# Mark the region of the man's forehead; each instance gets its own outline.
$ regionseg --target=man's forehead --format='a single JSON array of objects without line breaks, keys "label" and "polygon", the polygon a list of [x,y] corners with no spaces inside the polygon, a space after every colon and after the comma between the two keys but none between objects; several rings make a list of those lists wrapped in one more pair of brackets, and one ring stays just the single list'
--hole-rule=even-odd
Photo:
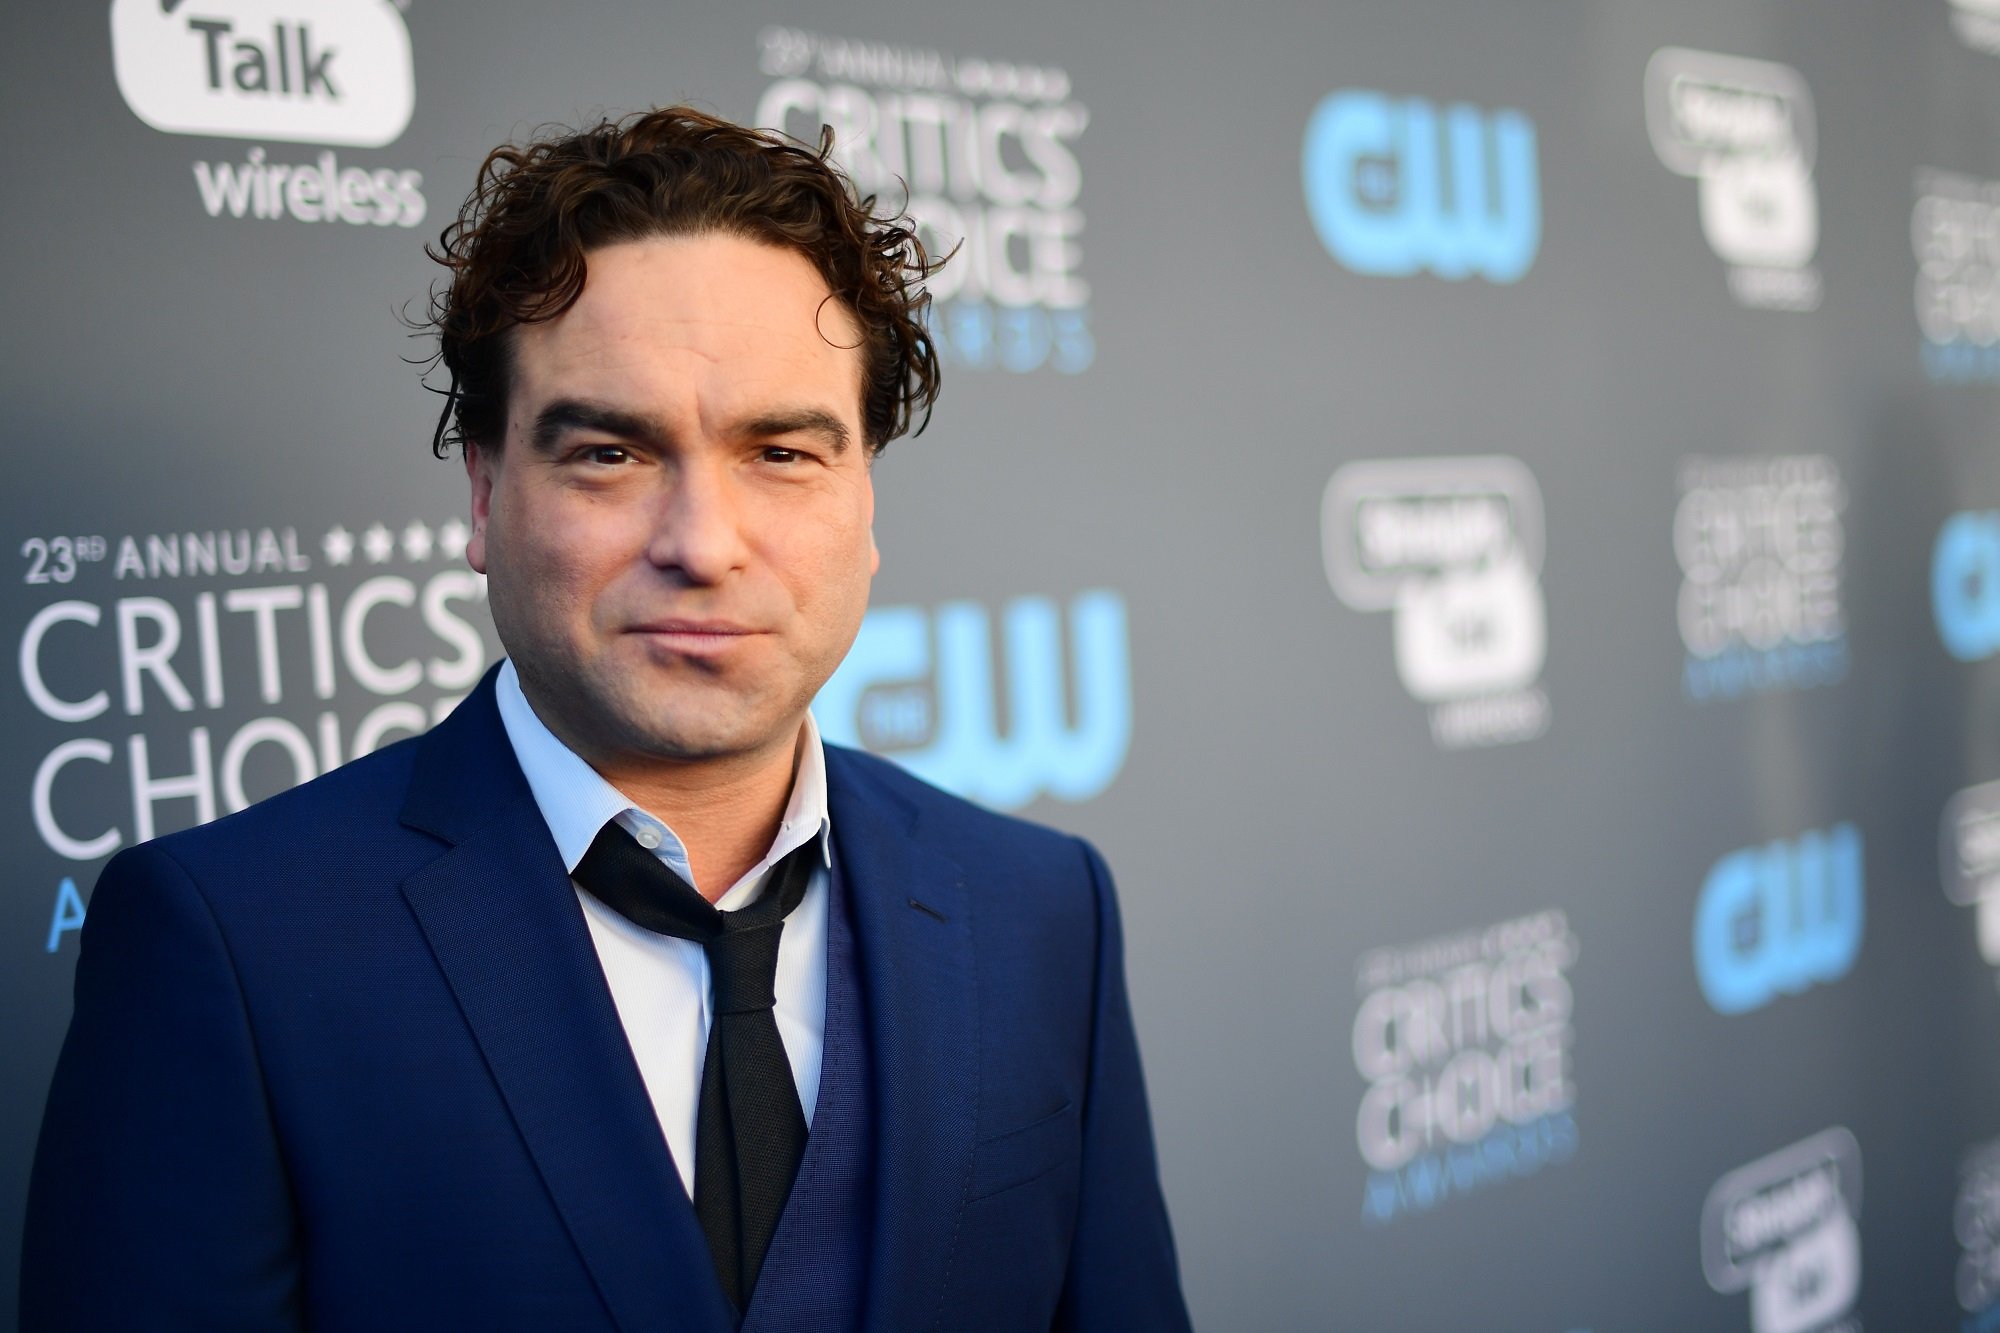
[{"label": "man's forehead", "polygon": [[557,319],[534,327],[555,334],[631,337],[746,336],[795,340],[824,352],[857,351],[860,338],[851,313],[832,293],[813,263],[797,251],[713,231],[693,236],[653,237],[602,247],[585,255],[585,283],[577,303]]},{"label": "man's forehead", "polygon": [[558,318],[514,328],[516,372],[522,389],[553,392],[579,380],[607,394],[615,385],[636,390],[656,380],[713,392],[752,393],[783,387],[849,387],[858,413],[863,360],[860,331],[844,303],[834,298],[810,261],[796,252],[717,233],[691,237],[652,238],[600,248],[588,255],[586,283],[578,301]]}]

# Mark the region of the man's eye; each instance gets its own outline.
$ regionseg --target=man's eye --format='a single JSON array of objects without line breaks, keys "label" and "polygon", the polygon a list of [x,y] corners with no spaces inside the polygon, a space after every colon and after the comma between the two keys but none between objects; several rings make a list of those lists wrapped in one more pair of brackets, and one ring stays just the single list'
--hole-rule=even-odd
[{"label": "man's eye", "polygon": [[621,464],[629,461],[631,456],[628,450],[620,446],[599,445],[589,447],[582,452],[586,461],[597,464],[614,465]]},{"label": "man's eye", "polygon": [[766,446],[763,451],[764,461],[778,463],[792,463],[800,460],[805,456],[798,450],[776,446]]}]

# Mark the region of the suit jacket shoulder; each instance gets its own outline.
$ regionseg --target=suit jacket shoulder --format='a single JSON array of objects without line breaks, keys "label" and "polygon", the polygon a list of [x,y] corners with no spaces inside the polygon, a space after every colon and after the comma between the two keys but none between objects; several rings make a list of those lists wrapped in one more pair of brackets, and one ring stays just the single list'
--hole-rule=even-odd
[{"label": "suit jacket shoulder", "polygon": [[[848,796],[880,804],[895,812],[907,810],[911,836],[969,869],[999,867],[1028,899],[1022,906],[1052,906],[1082,894],[1087,904],[1096,853],[1084,839],[1019,817],[1000,813],[932,786],[891,761],[846,746],[826,746],[830,786],[852,786]],[[835,819],[834,838],[841,838],[839,819]]]}]

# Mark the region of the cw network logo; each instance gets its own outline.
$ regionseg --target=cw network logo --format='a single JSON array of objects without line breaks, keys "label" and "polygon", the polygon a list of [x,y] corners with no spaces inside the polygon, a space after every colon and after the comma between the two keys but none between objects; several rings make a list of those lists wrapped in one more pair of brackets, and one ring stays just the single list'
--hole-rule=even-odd
[{"label": "cw network logo", "polygon": [[[114,74],[121,95],[139,120],[162,133],[369,148],[385,146],[403,135],[414,111],[414,75],[409,34],[399,11],[386,0],[112,0],[110,20]],[[243,162],[194,162],[200,200],[207,215],[411,227],[422,222],[426,209],[419,172],[341,166],[333,151],[321,152],[313,163],[270,163],[262,146],[249,149]]]},{"label": "cw network logo", "polygon": [[[1100,590],[1078,594],[1069,606],[1067,665],[1061,611],[1052,599],[1030,596],[1013,599],[1003,614],[1006,732],[1001,729],[991,619],[985,607],[970,601],[947,602],[931,612],[915,607],[876,608],[868,613],[849,655],[815,699],[814,712],[824,740],[880,752],[934,785],[1000,809],[1018,808],[1043,793],[1070,802],[1088,800],[1103,791],[1122,768],[1132,731],[1127,609],[1117,593]],[[1072,700],[1065,679],[1075,680]]]},{"label": "cw network logo", "polygon": [[1327,578],[1340,601],[1357,611],[1393,611],[1395,664],[1403,685],[1415,699],[1432,704],[1433,741],[1445,749],[1532,739],[1547,729],[1549,704],[1537,681],[1546,657],[1546,607],[1538,580],[1544,545],[1541,493],[1532,472],[1516,458],[1490,457],[1370,460],[1345,464],[1329,481],[1322,504],[1322,550]]},{"label": "cw network logo", "polygon": [[1817,983],[1832,982],[1847,974],[1859,953],[1864,927],[1862,838],[1853,823],[1842,823],[1827,831],[1810,831],[1795,839],[1736,851],[1717,861],[1703,884],[1694,919],[1693,946],[1698,979],[1705,998],[1717,1012],[1730,1016],[1758,1009],[1782,993],[1798,993]]},{"label": "cw network logo", "polygon": [[1975,511],[1953,515],[1942,527],[1934,549],[1932,572],[1932,599],[1935,618],[1943,645],[1957,660],[1970,662],[1985,659],[2000,650],[2000,511]]},{"label": "cw network logo", "polygon": [[1539,250],[1541,207],[1535,128],[1527,115],[1515,110],[1483,111],[1460,102],[1440,110],[1422,98],[1393,98],[1381,92],[1342,89],[1323,98],[1307,122],[1303,148],[1304,192],[1309,214],[1323,244],[1345,267],[1372,276],[1405,276],[1424,270],[1454,281],[1476,273],[1496,283],[1512,283],[1528,272]]},{"label": "cw network logo", "polygon": [[1704,1276],[1715,1291],[1727,1294],[1749,1289],[1752,1333],[1839,1333],[1859,1326],[1833,1323],[1851,1310],[1860,1292],[1861,1242],[1857,1222],[1861,1206],[1861,1157],[1858,1143],[1847,1128],[1835,1126],[1727,1174],[1713,1186],[1704,1204],[1700,1233]]},{"label": "cw network logo", "polygon": [[1701,228],[1713,251],[1729,265],[1728,280],[1732,295],[1745,306],[1800,311],[1816,310],[1822,297],[1820,275],[1810,262],[1817,248],[1819,220],[1812,170],[1816,149],[1816,130],[1810,94],[1799,72],[1781,64],[1678,48],[1665,48],[1654,53],[1645,73],[1645,110],[1649,136],[1661,163],[1677,174],[1698,179]]}]

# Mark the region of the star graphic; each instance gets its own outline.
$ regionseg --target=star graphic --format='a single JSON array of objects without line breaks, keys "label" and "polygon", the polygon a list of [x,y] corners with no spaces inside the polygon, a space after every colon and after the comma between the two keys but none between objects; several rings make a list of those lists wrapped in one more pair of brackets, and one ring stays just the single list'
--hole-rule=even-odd
[{"label": "star graphic", "polygon": [[355,540],[353,535],[341,525],[337,524],[324,535],[322,548],[329,565],[342,566],[349,564],[353,553]]},{"label": "star graphic", "polygon": [[468,529],[463,521],[455,517],[441,524],[437,530],[436,537],[439,552],[444,557],[455,560],[462,555],[469,536]]},{"label": "star graphic", "polygon": [[433,548],[433,538],[431,529],[420,520],[414,520],[402,531],[402,548],[407,559],[416,562],[426,561],[430,558]]},{"label": "star graphic", "polygon": [[378,521],[364,532],[361,539],[364,552],[371,563],[384,563],[390,558],[394,548],[394,538],[389,529]]}]

